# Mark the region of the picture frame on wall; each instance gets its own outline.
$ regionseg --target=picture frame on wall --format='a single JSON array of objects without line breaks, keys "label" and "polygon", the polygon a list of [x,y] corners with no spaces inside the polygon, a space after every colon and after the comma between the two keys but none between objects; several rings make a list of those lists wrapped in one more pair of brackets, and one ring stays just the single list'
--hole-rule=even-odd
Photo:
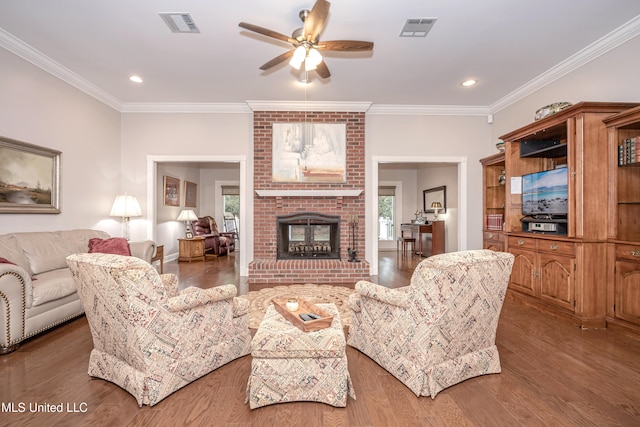
[{"label": "picture frame on wall", "polygon": [[272,182],[321,183],[346,183],[346,123],[272,123]]},{"label": "picture frame on wall", "polygon": [[0,213],[43,213],[56,214],[60,213],[60,164],[61,152],[51,149],[4,137],[0,137]]},{"label": "picture frame on wall", "polygon": [[446,186],[439,186],[431,189],[423,190],[423,211],[426,213],[434,213],[435,209],[431,207],[434,202],[440,202],[442,208],[437,208],[439,213],[446,213]]},{"label": "picture frame on wall", "polygon": [[180,179],[168,176],[164,176],[164,206],[180,206]]},{"label": "picture frame on wall", "polygon": [[184,191],[184,206],[186,207],[197,208],[197,184],[189,181],[185,180]]}]

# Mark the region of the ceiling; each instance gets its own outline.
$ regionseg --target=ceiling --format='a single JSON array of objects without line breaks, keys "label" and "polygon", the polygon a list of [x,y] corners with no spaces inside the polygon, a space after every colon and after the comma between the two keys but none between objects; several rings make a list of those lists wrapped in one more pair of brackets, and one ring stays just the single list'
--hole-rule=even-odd
[{"label": "ceiling", "polygon": [[[289,44],[241,29],[237,23],[244,21],[288,35],[302,24],[297,13],[313,6],[314,0],[237,0],[233,1],[193,0],[120,0],[98,1],[76,0],[1,0],[0,5],[0,45],[51,72],[117,109],[140,103],[245,103],[249,100],[273,102],[365,102],[384,105],[491,107],[524,92],[535,81],[544,82],[588,61],[640,33],[640,0],[539,0],[533,1],[479,0],[333,0],[322,40],[354,39],[374,42],[373,52],[341,53],[323,52],[332,76],[324,81],[310,71],[311,84],[305,87],[297,81],[301,74],[285,63],[264,73],[258,67],[289,49]],[[189,12],[201,32],[197,34],[173,34],[158,14],[162,12]],[[399,37],[407,18],[438,18],[427,37]],[[467,78],[476,78],[479,83],[470,89],[459,86]],[[136,85],[127,78],[136,73],[145,81]]]}]

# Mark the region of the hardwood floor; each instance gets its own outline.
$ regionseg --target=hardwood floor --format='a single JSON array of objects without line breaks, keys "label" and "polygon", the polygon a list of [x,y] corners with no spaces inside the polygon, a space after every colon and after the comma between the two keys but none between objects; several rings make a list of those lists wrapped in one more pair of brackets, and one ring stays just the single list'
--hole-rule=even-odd
[{"label": "hardwood floor", "polygon": [[[522,426],[639,426],[640,419],[640,338],[604,330],[582,330],[507,298],[502,312],[497,338],[502,364],[502,373],[474,378],[444,390],[434,399],[426,397],[417,398],[407,388],[359,351],[347,346],[347,355],[357,400],[349,400],[346,408],[335,408],[321,403],[301,402],[274,405],[252,410],[244,403],[246,384],[250,371],[251,355],[237,359],[179,390],[155,406],[139,408],[131,395],[109,382],[91,378],[86,374],[92,342],[86,319],[82,317],[24,343],[17,352],[0,357],[0,425],[21,426],[81,426],[163,426],[186,425],[221,426]],[[228,283],[239,284],[240,293],[246,293],[251,287],[239,282],[235,256],[199,263],[166,263],[164,271],[179,274],[181,286],[196,285],[207,287]],[[392,252],[381,254],[378,283],[392,288],[405,285],[419,259],[415,257],[398,257]],[[60,404],[64,412],[31,412],[36,406],[45,404],[57,408]]]}]

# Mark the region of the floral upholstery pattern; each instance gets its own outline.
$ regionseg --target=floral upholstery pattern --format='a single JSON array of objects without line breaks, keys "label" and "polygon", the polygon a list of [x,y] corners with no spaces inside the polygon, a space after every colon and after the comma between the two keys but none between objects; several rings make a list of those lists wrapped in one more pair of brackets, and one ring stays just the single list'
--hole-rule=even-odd
[{"label": "floral upholstery pattern", "polygon": [[414,271],[409,286],[397,289],[390,289],[363,280],[356,284],[356,292],[350,296],[349,306],[352,312],[352,323],[349,330],[347,343],[367,355],[402,382],[418,396],[435,396],[442,390],[472,377],[501,372],[499,356],[495,343],[496,331],[513,263],[513,254],[483,250],[476,250],[436,255],[422,261]]},{"label": "floral upholstery pattern", "polygon": [[106,254],[75,254],[67,258],[90,328],[94,344],[89,363],[88,374],[115,383],[133,395],[139,406],[146,405],[153,406],[173,392],[230,361],[250,353],[251,336],[248,327],[248,304],[235,296],[235,287],[230,285],[209,289],[189,289],[179,292],[177,278],[171,274],[160,275],[150,264],[137,258]]},{"label": "floral upholstery pattern", "polygon": [[282,402],[303,401],[323,402],[336,407],[345,407],[348,395],[355,399],[355,395],[349,374],[345,348],[346,343],[337,307],[333,304],[317,304],[334,316],[331,327],[311,332],[303,332],[277,312],[273,305],[269,307],[252,341],[252,369],[247,388],[247,400],[251,409]]}]

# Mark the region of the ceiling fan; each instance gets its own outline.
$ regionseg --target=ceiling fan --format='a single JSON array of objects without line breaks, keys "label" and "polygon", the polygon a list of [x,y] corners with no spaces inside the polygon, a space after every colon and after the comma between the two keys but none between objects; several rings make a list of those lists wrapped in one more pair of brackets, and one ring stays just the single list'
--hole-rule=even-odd
[{"label": "ceiling fan", "polygon": [[300,69],[303,63],[307,72],[315,70],[322,79],[327,78],[331,75],[319,51],[323,50],[330,51],[369,51],[373,49],[373,42],[349,40],[320,41],[319,36],[323,30],[329,13],[330,3],[325,0],[317,0],[310,11],[306,9],[300,11],[299,15],[305,27],[294,30],[291,37],[266,28],[240,21],[239,26],[245,29],[292,44],[292,49],[276,57],[259,67],[262,70],[267,70],[287,60],[292,67]]}]

